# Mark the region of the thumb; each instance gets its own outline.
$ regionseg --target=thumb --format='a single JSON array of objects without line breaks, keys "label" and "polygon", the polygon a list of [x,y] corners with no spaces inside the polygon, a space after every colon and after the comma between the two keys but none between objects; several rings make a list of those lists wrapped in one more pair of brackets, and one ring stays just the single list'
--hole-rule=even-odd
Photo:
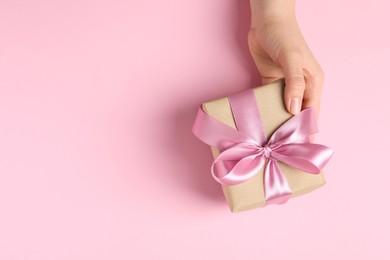
[{"label": "thumb", "polygon": [[281,62],[281,66],[285,77],[285,81],[286,85],[284,92],[284,99],[286,107],[289,112],[294,115],[298,114],[301,110],[302,106],[302,102],[305,89],[305,80],[302,67],[302,60],[300,56],[295,54],[290,54]]}]

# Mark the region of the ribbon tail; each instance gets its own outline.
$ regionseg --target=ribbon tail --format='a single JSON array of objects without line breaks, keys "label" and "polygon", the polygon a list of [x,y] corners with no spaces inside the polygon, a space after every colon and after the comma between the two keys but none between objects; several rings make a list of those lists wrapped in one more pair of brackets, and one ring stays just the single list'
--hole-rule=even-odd
[{"label": "ribbon tail", "polygon": [[268,159],[265,166],[264,175],[264,189],[266,201],[266,205],[273,204],[282,204],[288,201],[291,196],[292,192],[287,180],[283,174],[279,166],[276,161],[272,159]]}]

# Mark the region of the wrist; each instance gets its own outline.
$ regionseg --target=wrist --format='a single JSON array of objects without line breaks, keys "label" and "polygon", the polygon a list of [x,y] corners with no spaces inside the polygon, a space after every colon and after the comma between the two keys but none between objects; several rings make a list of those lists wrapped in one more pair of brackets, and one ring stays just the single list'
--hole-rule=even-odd
[{"label": "wrist", "polygon": [[251,28],[263,27],[269,24],[284,22],[288,22],[295,21],[295,0],[250,0],[251,14]]}]

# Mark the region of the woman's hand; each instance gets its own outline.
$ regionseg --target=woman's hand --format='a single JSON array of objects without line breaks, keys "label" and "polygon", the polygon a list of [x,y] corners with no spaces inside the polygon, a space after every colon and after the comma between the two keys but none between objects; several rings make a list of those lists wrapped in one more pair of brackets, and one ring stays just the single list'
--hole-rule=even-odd
[{"label": "woman's hand", "polygon": [[295,17],[295,0],[251,0],[251,7],[252,17],[251,28],[248,34],[248,41],[250,52],[261,75],[263,85],[284,77],[286,82],[285,95],[284,93],[286,107],[289,112],[295,115],[303,108],[314,107],[318,116],[320,105],[320,96],[324,78],[322,70],[306,43],[301,33]]}]

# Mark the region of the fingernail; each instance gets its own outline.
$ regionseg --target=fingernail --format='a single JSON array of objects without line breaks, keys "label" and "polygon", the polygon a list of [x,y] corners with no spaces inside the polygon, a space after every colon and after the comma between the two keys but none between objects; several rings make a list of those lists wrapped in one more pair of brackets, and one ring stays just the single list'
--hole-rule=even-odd
[{"label": "fingernail", "polygon": [[290,112],[295,115],[299,113],[301,110],[301,99],[296,97],[292,98],[292,99],[290,103]]}]

